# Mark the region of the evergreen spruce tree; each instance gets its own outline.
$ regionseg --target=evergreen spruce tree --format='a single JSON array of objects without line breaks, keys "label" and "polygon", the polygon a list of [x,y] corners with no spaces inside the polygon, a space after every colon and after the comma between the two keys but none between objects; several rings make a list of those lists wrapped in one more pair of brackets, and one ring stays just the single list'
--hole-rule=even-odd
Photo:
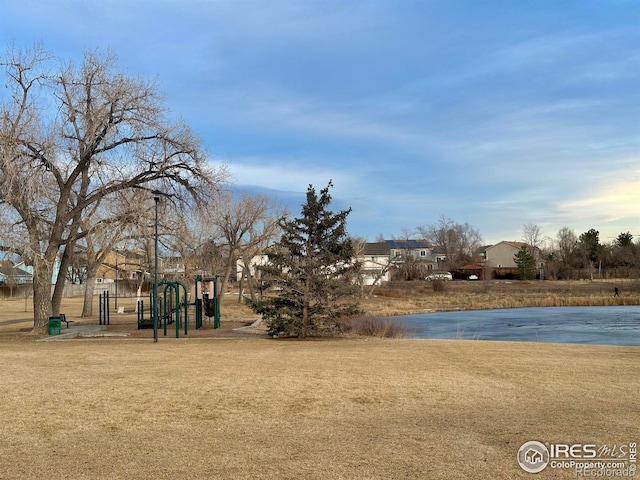
[{"label": "evergreen spruce tree", "polygon": [[520,280],[530,280],[535,278],[535,271],[536,263],[534,255],[532,254],[527,246],[522,246],[518,253],[514,257],[514,261],[517,265],[519,277]]},{"label": "evergreen spruce tree", "polygon": [[311,184],[307,189],[306,202],[302,207],[301,217],[280,222],[284,233],[269,255],[269,264],[261,268],[262,279],[274,294],[252,303],[253,310],[263,315],[271,335],[307,337],[342,332],[345,318],[358,312],[356,296],[357,288],[353,280],[359,266],[354,258],[354,248],[346,230],[346,218],[351,209],[334,213],[328,210],[331,199],[329,190],[333,185],[330,181],[326,188],[322,189],[319,196]]}]

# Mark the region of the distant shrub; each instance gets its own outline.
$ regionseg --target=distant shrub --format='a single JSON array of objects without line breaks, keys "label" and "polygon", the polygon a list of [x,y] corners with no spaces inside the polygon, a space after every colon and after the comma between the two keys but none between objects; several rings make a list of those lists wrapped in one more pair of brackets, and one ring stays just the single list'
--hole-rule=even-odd
[{"label": "distant shrub", "polygon": [[351,325],[350,332],[358,335],[385,338],[405,338],[412,337],[414,332],[399,321],[391,318],[379,317],[363,317],[351,320]]},{"label": "distant shrub", "polygon": [[627,292],[636,294],[640,293],[640,281],[636,281],[629,284],[623,284],[621,290],[627,291]]},{"label": "distant shrub", "polygon": [[437,280],[433,280],[430,282],[432,286],[433,290],[433,291],[438,293],[446,291],[446,284],[444,280],[436,279]]}]

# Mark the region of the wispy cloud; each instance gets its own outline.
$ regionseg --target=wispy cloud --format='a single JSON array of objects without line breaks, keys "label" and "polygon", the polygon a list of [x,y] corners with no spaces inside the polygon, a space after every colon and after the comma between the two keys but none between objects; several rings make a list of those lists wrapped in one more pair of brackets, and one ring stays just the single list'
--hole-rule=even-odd
[{"label": "wispy cloud", "polygon": [[354,208],[350,218],[355,234],[395,234],[445,215],[477,226],[489,241],[519,238],[523,222],[538,222],[553,231],[561,226],[605,228],[631,230],[639,223],[637,166],[640,160],[640,36],[637,24],[640,6],[637,2],[510,3],[461,0],[444,4],[417,1],[329,2],[159,0],[150,8],[149,2],[50,2],[31,0],[28,8],[15,2],[4,5],[0,40],[15,40],[24,47],[40,39],[59,56],[77,56],[84,50],[97,47],[114,50],[127,73],[157,79],[173,114],[183,118],[197,131],[215,162],[226,162],[237,186],[251,185],[287,196],[303,195],[309,183],[319,187],[334,180],[334,200]]},{"label": "wispy cloud", "polygon": [[307,158],[290,159],[289,161],[263,157],[244,157],[224,160],[218,159],[212,164],[217,165],[224,164],[229,169],[232,182],[238,185],[259,185],[272,190],[305,192],[309,184],[323,188],[330,179],[336,186],[336,192],[342,193],[357,185],[357,178],[347,171],[321,167],[321,163],[315,160]]}]

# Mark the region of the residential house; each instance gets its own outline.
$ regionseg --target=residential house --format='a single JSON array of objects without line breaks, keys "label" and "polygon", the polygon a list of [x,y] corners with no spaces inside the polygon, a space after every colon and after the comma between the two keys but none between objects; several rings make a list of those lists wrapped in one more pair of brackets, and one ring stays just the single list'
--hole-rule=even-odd
[{"label": "residential house", "polygon": [[390,258],[390,254],[391,250],[388,242],[377,242],[373,243],[366,243],[356,259],[362,264],[360,272],[362,285],[379,285],[390,280],[390,274],[389,270],[391,265]]},{"label": "residential house", "polygon": [[[492,278],[510,276],[517,276],[517,267],[514,257],[520,251],[522,247],[529,247],[526,243],[514,241],[502,241],[497,244],[486,247],[481,255],[484,257],[484,265],[487,272],[487,278]],[[540,276],[543,276],[544,263],[540,259],[537,249],[534,253],[536,257],[536,268]]]},{"label": "residential house", "polygon": [[389,252],[390,258],[393,263],[400,263],[412,260],[418,260],[422,258],[426,259],[430,252],[429,246],[426,242],[418,240],[411,240],[385,240],[389,247]]},{"label": "residential house", "polygon": [[[391,277],[390,268],[409,261],[417,262],[426,270],[439,270],[446,258],[443,248],[430,245],[426,242],[421,240],[387,240],[380,242],[366,242],[357,256],[357,260],[361,263],[360,280],[363,285],[370,285],[379,284],[390,281]],[[253,256],[249,265],[249,275],[256,277],[257,266],[265,265],[269,262],[267,254]],[[236,263],[236,270],[237,278],[241,278],[244,273],[244,263],[242,259],[238,259]]]},{"label": "residential house", "polygon": [[[257,267],[267,265],[269,261],[268,254],[260,254],[252,257],[249,263],[248,269],[249,273],[252,277],[257,279]],[[243,277],[245,264],[242,258],[239,258],[236,262],[236,278],[239,279]]]},{"label": "residential house", "polygon": [[24,264],[13,265],[11,262],[5,261],[0,262],[0,283],[5,284],[12,284],[14,285],[31,283],[33,280],[33,275],[23,268]]},{"label": "residential house", "polygon": [[187,270],[187,260],[183,257],[179,255],[172,256],[162,257],[162,267],[161,272],[165,275],[171,277],[180,276],[185,274]]},{"label": "residential house", "polygon": [[146,261],[144,253],[140,251],[133,251],[117,249],[110,252],[98,269],[96,273],[96,283],[113,283],[117,277],[120,280],[139,280],[148,275],[145,265]]},{"label": "residential house", "polygon": [[15,265],[8,261],[0,262],[0,288],[3,292],[3,294],[12,297],[16,289],[22,292],[30,291],[33,279],[33,275],[26,266],[22,263]]},{"label": "residential house", "polygon": [[392,263],[397,264],[403,263],[409,261],[414,261],[422,263],[427,270],[440,270],[440,266],[447,259],[443,247],[429,245],[426,241],[420,240],[386,240],[385,242],[389,245],[390,253],[390,259]]},{"label": "residential house", "polygon": [[386,240],[382,242],[366,243],[363,250],[358,256],[358,260],[362,263],[363,281],[365,285],[372,285],[377,278],[381,283],[391,280],[390,267],[399,267],[410,262],[421,271],[439,271],[446,260],[446,255],[442,247],[429,245],[425,240],[407,240]]}]

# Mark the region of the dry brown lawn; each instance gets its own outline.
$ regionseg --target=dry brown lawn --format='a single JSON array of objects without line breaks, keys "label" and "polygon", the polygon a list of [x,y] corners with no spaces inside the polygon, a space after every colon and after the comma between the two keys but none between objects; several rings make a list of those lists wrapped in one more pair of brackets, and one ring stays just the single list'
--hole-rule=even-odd
[{"label": "dry brown lawn", "polygon": [[[517,449],[526,441],[611,444],[639,441],[640,348],[507,342],[352,339],[297,341],[268,339],[247,335],[243,338],[200,338],[176,339],[169,336],[153,344],[148,330],[145,338],[82,339],[42,342],[29,333],[28,315],[19,316],[13,301],[0,301],[0,322],[22,318],[28,321],[0,326],[0,363],[3,367],[0,395],[1,440],[0,445],[0,479],[281,479],[575,478],[574,472],[549,469],[534,476],[521,470],[516,461]],[[113,328],[127,329],[128,316],[112,316]],[[68,299],[65,309],[72,318],[80,308]],[[236,320],[247,313],[234,308]]]},{"label": "dry brown lawn", "polygon": [[[195,478],[310,479],[531,478],[515,462],[519,446],[527,440],[618,444],[638,439],[640,385],[637,373],[639,348],[465,341],[373,340],[290,341],[255,339],[187,340],[163,339],[159,341],[110,339],[44,342],[0,340],[0,361],[3,367],[0,407],[2,430],[0,479],[191,479]],[[547,469],[536,478],[571,478],[573,473]]]},{"label": "dry brown lawn", "polygon": [[[463,281],[443,282],[444,291],[435,293],[432,283],[423,281],[411,282],[400,282],[375,290],[373,297],[363,302],[363,306],[367,313],[374,315],[399,315],[439,311],[502,308],[564,306],[591,306],[636,305],[640,304],[640,281],[635,279],[587,281],[532,281],[528,282],[514,281]],[[613,297],[615,285],[620,288],[620,297]]]}]

